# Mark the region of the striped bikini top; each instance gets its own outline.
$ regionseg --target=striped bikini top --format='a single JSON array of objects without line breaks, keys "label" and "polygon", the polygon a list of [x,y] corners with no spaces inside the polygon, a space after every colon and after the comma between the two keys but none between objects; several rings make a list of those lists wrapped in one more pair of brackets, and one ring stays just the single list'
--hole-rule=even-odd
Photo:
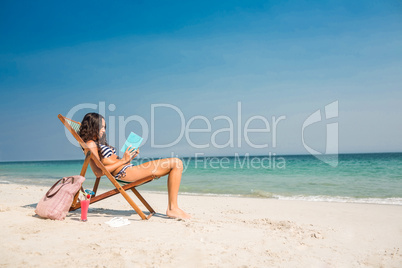
[{"label": "striped bikini top", "polygon": [[100,144],[101,152],[101,153],[103,157],[103,158],[107,158],[113,155],[114,154],[116,154],[116,152],[115,148]]}]

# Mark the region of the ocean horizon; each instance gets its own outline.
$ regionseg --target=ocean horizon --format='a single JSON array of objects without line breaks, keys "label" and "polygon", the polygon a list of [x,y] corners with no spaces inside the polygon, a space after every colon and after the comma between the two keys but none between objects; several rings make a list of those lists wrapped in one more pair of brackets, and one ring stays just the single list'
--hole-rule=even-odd
[{"label": "ocean horizon", "polygon": [[[402,205],[402,153],[393,152],[391,153],[358,153],[338,154],[337,159],[337,166],[333,167],[311,155],[255,155],[182,157],[184,168],[181,186],[179,194],[202,195],[213,195],[268,198],[295,200],[389,204]],[[20,161],[0,162],[0,183],[11,183],[50,186],[63,177],[79,174],[83,163],[83,159],[78,160]],[[166,192],[166,176],[140,187],[142,191]],[[91,190],[95,177],[89,167],[83,187]],[[109,189],[113,185],[104,176],[100,184],[100,189]],[[131,163],[135,164],[146,163],[150,158],[139,158]],[[326,156],[330,158],[336,156]]]}]

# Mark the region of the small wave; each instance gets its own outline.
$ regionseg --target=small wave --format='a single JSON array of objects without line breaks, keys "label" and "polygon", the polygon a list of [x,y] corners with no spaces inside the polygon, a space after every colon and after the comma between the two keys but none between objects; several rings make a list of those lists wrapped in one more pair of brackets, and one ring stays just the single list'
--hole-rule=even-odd
[{"label": "small wave", "polygon": [[[180,192],[180,195],[198,196],[208,196],[225,197],[245,197],[245,195],[237,194],[231,194],[213,193],[205,193],[187,192]],[[166,193],[166,191],[164,191],[160,193]]]},{"label": "small wave", "polygon": [[358,198],[338,196],[286,196],[274,195],[274,198],[276,198],[280,200],[299,200],[303,201],[324,202],[331,202],[348,203],[352,203],[375,204],[398,205],[402,205],[402,198]]},{"label": "small wave", "polygon": [[11,184],[9,183],[11,182],[7,181],[0,180],[0,184]]},{"label": "small wave", "polygon": [[258,198],[271,198],[281,200],[295,200],[317,202],[328,202],[351,203],[356,203],[375,204],[398,205],[402,205],[402,198],[398,197],[388,198],[362,198],[342,196],[333,196],[319,195],[315,196],[305,195],[280,195],[273,193],[260,190],[252,190],[250,194],[244,196]]},{"label": "small wave", "polygon": [[[243,198],[245,197],[284,200],[308,201],[313,202],[325,202],[348,203],[375,204],[394,205],[402,205],[402,198],[358,198],[339,196],[301,196],[303,195],[287,196],[279,195],[272,193],[259,190],[253,190],[251,194],[237,194],[207,193],[185,192],[180,192],[180,195],[199,196],[205,196],[228,197],[238,197]],[[165,191],[161,191],[145,190],[145,192],[161,194],[165,194]]]},{"label": "small wave", "polygon": [[275,198],[275,195],[273,193],[260,190],[252,190],[251,193],[251,197],[255,197],[270,198]]}]

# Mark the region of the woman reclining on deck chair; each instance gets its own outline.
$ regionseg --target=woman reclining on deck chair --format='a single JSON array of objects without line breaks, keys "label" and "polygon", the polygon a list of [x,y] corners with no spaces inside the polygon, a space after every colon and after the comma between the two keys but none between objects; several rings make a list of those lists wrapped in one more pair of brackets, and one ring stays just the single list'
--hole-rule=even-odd
[{"label": "woman reclining on deck chair", "polygon": [[[106,127],[105,121],[103,116],[97,113],[88,113],[83,118],[79,132],[79,135],[88,146],[92,153],[103,163],[105,167],[115,178],[129,182],[133,182],[150,176],[159,177],[168,175],[168,207],[166,213],[167,217],[189,219],[191,216],[179,208],[177,200],[181,179],[183,167],[182,161],[177,158],[160,159],[145,163],[135,166],[130,163],[139,153],[139,149],[128,147],[121,159],[116,155],[115,149],[107,144],[105,131]],[[93,163],[90,163],[95,175],[102,174],[102,170]]]}]

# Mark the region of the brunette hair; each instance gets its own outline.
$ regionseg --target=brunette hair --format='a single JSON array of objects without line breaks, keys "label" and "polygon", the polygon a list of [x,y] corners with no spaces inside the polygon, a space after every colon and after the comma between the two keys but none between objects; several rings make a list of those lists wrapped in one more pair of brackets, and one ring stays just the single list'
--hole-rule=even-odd
[{"label": "brunette hair", "polygon": [[100,151],[100,146],[98,145],[102,144],[108,146],[106,139],[106,134],[103,135],[103,137],[99,137],[99,132],[102,126],[102,122],[103,116],[97,113],[87,113],[82,120],[80,128],[78,132],[79,136],[81,137],[84,142],[88,142],[89,140],[93,140],[96,144],[98,148],[98,154],[101,160],[103,156]]}]

